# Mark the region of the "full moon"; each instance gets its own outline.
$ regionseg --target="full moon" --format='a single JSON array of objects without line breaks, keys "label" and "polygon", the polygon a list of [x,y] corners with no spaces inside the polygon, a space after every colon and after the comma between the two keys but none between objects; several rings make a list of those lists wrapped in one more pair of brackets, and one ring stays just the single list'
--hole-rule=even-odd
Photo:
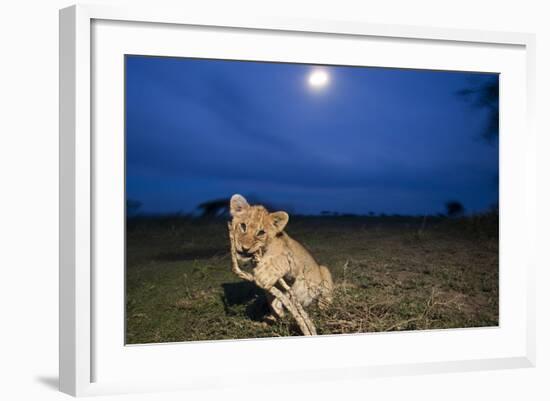
[{"label": "full moon", "polygon": [[321,70],[316,70],[318,71],[313,71],[309,76],[308,83],[313,87],[318,88],[326,86],[329,80],[329,76],[326,72]]}]

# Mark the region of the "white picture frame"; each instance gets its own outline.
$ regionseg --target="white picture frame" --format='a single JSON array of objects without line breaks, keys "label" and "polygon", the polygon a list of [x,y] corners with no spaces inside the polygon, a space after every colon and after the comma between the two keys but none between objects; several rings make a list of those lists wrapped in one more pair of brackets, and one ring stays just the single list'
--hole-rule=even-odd
[{"label": "white picture frame", "polygon": [[[535,135],[532,126],[534,75],[534,35],[529,34],[369,24],[365,22],[301,20],[284,18],[202,15],[179,10],[148,8],[114,8],[107,6],[79,5],[60,10],[60,387],[61,391],[77,396],[126,392],[200,388],[239,385],[238,377],[247,377],[248,383],[267,383],[274,375],[278,380],[295,381],[364,377],[535,366],[534,252],[535,234]],[[103,109],[120,112],[120,64],[112,63],[102,53],[119,55],[126,51],[124,46],[152,54],[173,52],[177,45],[165,39],[191,26],[206,46],[216,47],[208,40],[225,35],[260,35],[263,41],[272,44],[260,59],[280,61],[282,53],[275,54],[280,34],[310,42],[317,37],[342,40],[384,40],[387,46],[403,41],[409,46],[426,46],[411,63],[382,57],[385,51],[371,47],[381,65],[414,68],[425,66],[476,70],[476,64],[466,56],[460,64],[451,54],[476,50],[481,69],[504,73],[506,85],[519,91],[514,98],[504,90],[501,95],[504,132],[514,129],[523,135],[506,135],[500,145],[502,178],[501,191],[501,260],[508,266],[500,276],[502,322],[499,328],[338,336],[306,339],[302,338],[211,342],[132,347],[125,346],[119,332],[112,340],[106,327],[113,323],[118,331],[125,324],[121,321],[120,286],[124,279],[118,270],[120,263],[114,263],[114,277],[95,271],[110,254],[96,251],[106,239],[120,248],[120,236],[109,237],[101,218],[105,216],[102,202],[119,200],[120,188],[104,199],[97,199],[98,185],[124,185],[116,173],[111,183],[100,180],[103,161],[99,164],[98,153],[107,160],[115,160],[121,141],[112,144],[94,139],[94,128],[102,127]],[[281,365],[255,367],[249,376],[242,373],[248,368],[240,360],[257,353],[279,355],[285,351],[305,356],[290,370]],[[97,82],[114,82],[115,93],[110,103],[92,83],[94,74],[100,74]],[[421,347],[431,344],[442,347],[457,343],[455,349],[437,357]],[[199,357],[223,358],[227,363],[216,371],[211,364],[201,367]],[[110,316],[94,295],[101,285],[102,297],[117,306]],[[229,46],[224,52],[225,57],[246,58],[246,45],[241,55]],[[104,128],[119,131],[120,117],[104,118],[112,123]],[[429,54],[450,60],[422,64],[422,54],[428,59]],[[326,354],[325,362],[314,358],[321,346]],[[114,221],[120,222],[120,205],[113,208]],[[390,345],[397,355],[384,355],[384,347]],[[287,62],[298,57],[288,46]],[[141,37],[140,45],[127,45],[135,37]],[[159,373],[144,369],[143,365],[155,366]],[[183,354],[196,365],[182,363]],[[368,350],[368,359],[357,350]],[[240,371],[231,375],[232,364]],[[255,39],[249,48],[260,47]],[[485,53],[495,48],[495,57]],[[446,52],[445,46],[454,46],[451,52]],[[462,344],[471,344],[468,353]],[[170,374],[179,364],[179,373]],[[120,375],[121,364],[128,368]],[[417,354],[407,351],[417,347]],[[418,358],[422,351],[428,357]],[[97,103],[98,96],[106,101]]]}]

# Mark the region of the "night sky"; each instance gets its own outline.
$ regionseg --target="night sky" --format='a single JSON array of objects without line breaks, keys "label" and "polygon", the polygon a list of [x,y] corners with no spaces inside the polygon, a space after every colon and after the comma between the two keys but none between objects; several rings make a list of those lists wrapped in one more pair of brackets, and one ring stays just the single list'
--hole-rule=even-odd
[{"label": "night sky", "polygon": [[[488,110],[458,95],[459,91],[499,79],[497,75],[473,73],[212,60],[135,56],[126,56],[126,88],[127,198],[141,202],[142,213],[190,213],[203,201],[229,197],[236,192],[293,213],[317,214],[324,210],[344,213],[433,214],[445,211],[445,201],[461,201],[469,213],[482,211],[498,201],[498,143],[489,143],[481,137],[488,118]],[[308,81],[311,73],[320,69],[330,78],[325,86],[313,87]]]}]

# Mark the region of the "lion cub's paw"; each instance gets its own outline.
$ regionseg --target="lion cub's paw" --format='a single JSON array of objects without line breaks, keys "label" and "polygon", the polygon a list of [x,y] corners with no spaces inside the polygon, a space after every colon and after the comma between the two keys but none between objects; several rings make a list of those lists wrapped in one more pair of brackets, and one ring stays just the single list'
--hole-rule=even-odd
[{"label": "lion cub's paw", "polygon": [[279,276],[273,272],[266,269],[265,269],[254,272],[254,279],[257,285],[262,288],[268,290],[276,283],[279,278]]},{"label": "lion cub's paw", "polygon": [[286,258],[282,257],[273,257],[260,261],[259,265],[255,268],[254,273],[254,278],[257,285],[262,288],[268,290],[281,278],[288,272],[289,268]]}]

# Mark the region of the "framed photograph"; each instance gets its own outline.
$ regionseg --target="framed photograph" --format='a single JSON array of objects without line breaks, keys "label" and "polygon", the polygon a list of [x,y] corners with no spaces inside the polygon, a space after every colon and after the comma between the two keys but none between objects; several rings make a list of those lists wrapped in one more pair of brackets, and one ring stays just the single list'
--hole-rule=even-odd
[{"label": "framed photograph", "polygon": [[315,380],[534,366],[535,362],[533,248],[535,232],[534,134],[531,128],[534,76],[534,36],[527,34],[376,25],[366,23],[204,15],[148,9],[116,9],[103,6],[74,6],[60,11],[60,390],[73,395],[188,389]]}]

